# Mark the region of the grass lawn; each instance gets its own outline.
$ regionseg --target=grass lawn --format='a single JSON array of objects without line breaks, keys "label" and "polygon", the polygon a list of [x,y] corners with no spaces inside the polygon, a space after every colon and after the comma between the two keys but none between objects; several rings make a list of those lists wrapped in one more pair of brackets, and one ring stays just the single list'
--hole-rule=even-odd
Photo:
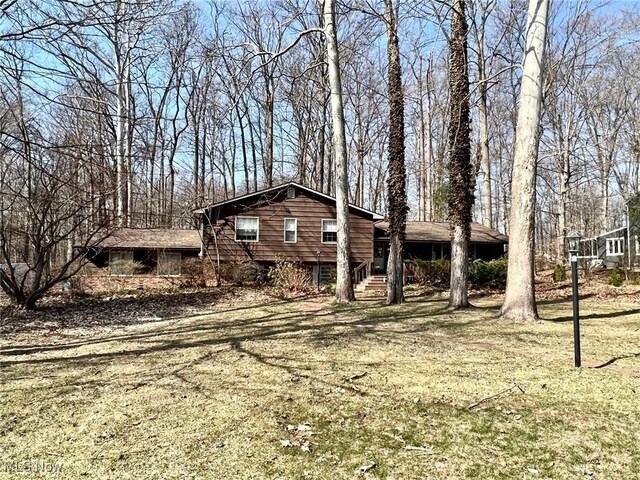
[{"label": "grass lawn", "polygon": [[475,299],[475,310],[449,313],[440,298],[411,297],[406,305],[386,308],[379,298],[362,300],[350,306],[335,306],[326,297],[288,302],[254,298],[251,302],[212,305],[210,312],[109,329],[67,329],[48,334],[23,332],[5,336],[0,342],[0,478],[16,478],[16,471],[32,463],[26,477],[139,479],[382,478],[406,479],[493,478],[640,479],[640,305],[623,300],[582,302],[583,369],[573,369],[571,306],[567,301],[543,301],[539,308],[545,320],[534,324],[511,323],[496,318],[499,298]]}]

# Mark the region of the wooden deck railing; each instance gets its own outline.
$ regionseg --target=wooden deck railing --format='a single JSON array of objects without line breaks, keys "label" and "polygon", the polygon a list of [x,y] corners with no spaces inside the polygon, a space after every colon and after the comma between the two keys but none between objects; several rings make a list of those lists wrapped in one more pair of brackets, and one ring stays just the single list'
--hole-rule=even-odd
[{"label": "wooden deck railing", "polygon": [[353,274],[353,279],[354,285],[357,285],[366,279],[368,275],[369,271],[369,262],[363,262],[354,269]]}]

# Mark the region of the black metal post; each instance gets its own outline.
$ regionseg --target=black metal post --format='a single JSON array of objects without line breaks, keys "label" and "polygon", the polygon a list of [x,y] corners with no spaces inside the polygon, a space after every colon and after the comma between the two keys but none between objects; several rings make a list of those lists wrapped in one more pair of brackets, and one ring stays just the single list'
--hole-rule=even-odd
[{"label": "black metal post", "polygon": [[571,258],[572,285],[573,301],[573,318],[574,340],[574,349],[575,367],[581,367],[581,357],[580,336],[579,313],[578,281],[577,255],[572,253]]},{"label": "black metal post", "polygon": [[317,258],[317,291],[320,291],[320,280],[321,276],[320,269],[320,256],[321,254],[319,250],[316,254]]}]

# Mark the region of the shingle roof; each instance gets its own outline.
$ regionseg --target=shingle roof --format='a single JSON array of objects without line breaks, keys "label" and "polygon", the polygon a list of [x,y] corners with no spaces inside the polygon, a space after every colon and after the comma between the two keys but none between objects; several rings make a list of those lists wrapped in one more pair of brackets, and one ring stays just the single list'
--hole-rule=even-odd
[{"label": "shingle roof", "polygon": [[[433,242],[442,242],[446,243],[450,242],[450,224],[447,222],[436,222],[408,221],[406,225],[406,241]],[[488,243],[503,244],[508,243],[508,237],[495,230],[488,228],[481,224],[475,222],[471,224],[471,243]],[[379,222],[374,225],[383,237],[387,237],[388,222]]]},{"label": "shingle roof", "polygon": [[[324,198],[332,202],[336,202],[336,198],[301,184],[292,181],[272,187],[263,189],[220,202],[198,209],[193,212],[196,214],[205,214],[209,210],[227,204],[231,204],[252,198],[252,197],[259,196],[272,191],[281,190],[291,186],[301,189]],[[363,208],[350,203],[349,207],[371,216],[372,216],[373,220],[380,220],[384,218],[383,216],[375,212]]]},{"label": "shingle roof", "polygon": [[199,250],[201,247],[201,240],[199,230],[164,229],[120,228],[114,231],[115,232],[101,243],[99,247],[111,249],[164,249],[187,250]]}]

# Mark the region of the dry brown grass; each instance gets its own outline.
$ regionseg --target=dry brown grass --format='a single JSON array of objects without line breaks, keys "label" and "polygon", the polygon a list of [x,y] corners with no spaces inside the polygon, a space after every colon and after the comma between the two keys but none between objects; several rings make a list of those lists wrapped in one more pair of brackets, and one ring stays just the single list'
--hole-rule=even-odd
[{"label": "dry brown grass", "polygon": [[[65,329],[51,334],[17,333],[3,338],[0,351],[0,478],[15,478],[14,470],[29,460],[62,468],[57,474],[39,473],[39,477],[139,479],[338,478],[485,478],[622,479],[637,478],[640,471],[640,379],[640,305],[629,302],[583,301],[583,357],[587,368],[573,369],[570,304],[559,300],[540,305],[545,321],[533,324],[515,324],[495,318],[498,299],[476,299],[477,309],[453,313],[445,310],[445,300],[412,296],[404,306],[385,307],[378,298],[363,300],[349,306],[335,306],[325,299],[257,304],[256,296],[251,301],[213,307],[214,312],[104,330]],[[470,409],[472,404],[507,389],[511,389]],[[362,475],[356,470],[373,462],[375,466]]]}]

